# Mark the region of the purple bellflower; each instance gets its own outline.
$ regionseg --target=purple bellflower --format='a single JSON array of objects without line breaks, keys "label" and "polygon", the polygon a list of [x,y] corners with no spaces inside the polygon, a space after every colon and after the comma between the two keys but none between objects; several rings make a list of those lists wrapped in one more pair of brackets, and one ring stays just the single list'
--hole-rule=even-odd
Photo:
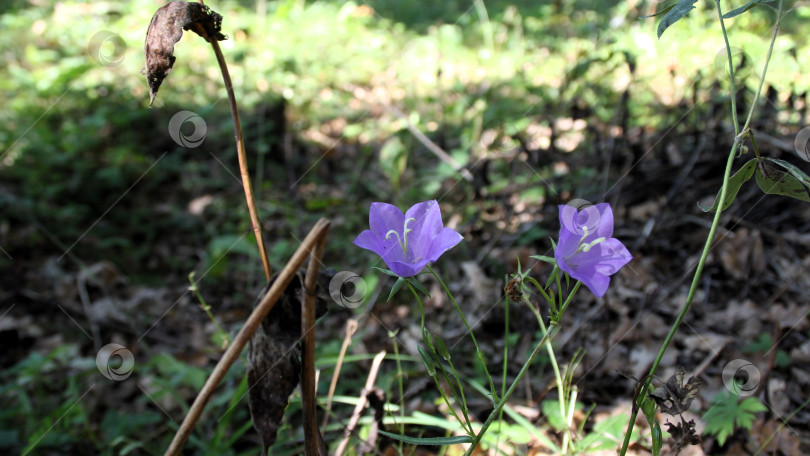
[{"label": "purple bellflower", "polygon": [[411,207],[404,215],[398,207],[389,204],[376,202],[371,204],[369,218],[370,229],[362,232],[354,241],[355,245],[374,252],[380,256],[393,273],[401,277],[410,277],[416,275],[430,262],[434,262],[444,253],[462,240],[462,236],[454,230],[443,226],[439,205],[436,200],[419,203]]},{"label": "purple bellflower", "polygon": [[589,206],[579,210],[575,207],[567,205],[559,205],[559,214],[561,225],[559,240],[555,252],[556,264],[571,277],[582,282],[599,298],[604,297],[610,282],[610,275],[614,274],[631,260],[632,256],[624,245],[617,239],[612,237],[614,224],[612,209],[608,203],[603,203],[593,206]]}]

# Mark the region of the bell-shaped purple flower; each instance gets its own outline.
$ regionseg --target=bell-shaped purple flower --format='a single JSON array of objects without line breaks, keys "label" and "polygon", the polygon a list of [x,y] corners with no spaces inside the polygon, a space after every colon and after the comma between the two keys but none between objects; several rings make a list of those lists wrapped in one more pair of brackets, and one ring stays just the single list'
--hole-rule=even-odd
[{"label": "bell-shaped purple flower", "polygon": [[560,236],[555,252],[555,258],[558,266],[573,278],[582,282],[598,297],[604,297],[610,282],[610,276],[614,274],[631,260],[632,256],[624,245],[617,239],[612,237],[614,223],[612,209],[608,203],[602,203],[594,206],[589,206],[579,210],[575,207],[567,205],[559,205],[559,215],[561,223]]},{"label": "bell-shaped purple flower", "polygon": [[369,218],[370,229],[364,231],[354,240],[354,244],[360,247],[378,253],[391,271],[401,277],[410,277],[416,275],[430,262],[434,262],[445,252],[460,242],[462,237],[459,233],[443,226],[439,205],[436,200],[419,203],[411,207],[404,215],[398,207],[389,204],[376,202],[371,204]]}]

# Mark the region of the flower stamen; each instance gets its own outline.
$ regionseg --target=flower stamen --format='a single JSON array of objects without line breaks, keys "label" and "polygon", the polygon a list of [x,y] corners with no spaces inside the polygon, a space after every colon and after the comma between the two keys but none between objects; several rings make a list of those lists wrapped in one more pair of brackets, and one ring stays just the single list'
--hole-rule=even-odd
[{"label": "flower stamen", "polygon": [[390,239],[391,235],[396,236],[399,244],[404,254],[407,258],[407,244],[408,240],[407,237],[408,233],[412,231],[408,226],[409,222],[417,220],[414,218],[409,218],[405,220],[404,224],[402,238],[396,230],[389,230],[386,234],[385,238],[386,240]]},{"label": "flower stamen", "polygon": [[589,230],[587,226],[583,226],[582,229],[584,232],[578,243],[577,248],[574,252],[564,258],[567,260],[575,255],[579,253],[586,253],[590,251],[593,247],[602,242],[606,241],[606,237],[601,237],[594,240],[590,242],[586,243],[585,240],[589,235]]}]

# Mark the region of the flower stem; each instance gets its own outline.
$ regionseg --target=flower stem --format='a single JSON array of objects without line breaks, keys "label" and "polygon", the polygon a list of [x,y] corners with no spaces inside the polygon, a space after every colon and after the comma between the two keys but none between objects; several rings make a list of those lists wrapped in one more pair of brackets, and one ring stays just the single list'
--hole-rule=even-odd
[{"label": "flower stem", "polygon": [[726,47],[727,57],[729,68],[730,96],[732,119],[735,130],[735,135],[739,135],[740,132],[737,118],[736,99],[733,59],[723,16],[721,11],[720,0],[715,0],[719,19]]},{"label": "flower stem", "polygon": [[[540,352],[544,345],[549,344],[559,330],[559,320],[552,319],[549,324],[548,331],[543,325],[544,335],[526,361],[513,382],[508,389],[499,400],[477,434],[474,436],[473,441],[468,449],[463,456],[469,456],[474,452],[477,445],[481,440],[489,427],[497,416],[499,416],[501,411],[530,367],[536,357]],[[580,281],[577,282],[565,301],[560,310],[558,317],[562,317],[562,313],[569,304],[581,285]],[[558,373],[558,381],[562,381],[561,377]],[[559,289],[558,294],[562,294]]]},{"label": "flower stem", "polygon": [[[721,189],[717,202],[717,207],[708,236],[695,272],[686,300],[682,309],[664,341],[654,361],[642,390],[637,397],[640,403],[646,398],[646,394],[651,385],[653,377],[667,349],[691,305],[707,258],[712,246],[721,215],[728,188],[728,184],[736,152],[742,141],[742,137],[737,133],[736,137],[728,156]],[[760,80],[759,87],[744,127],[743,132],[747,129],[750,121],[763,84],[782,15],[782,0],[780,0],[777,9],[777,18],[766,61]],[[729,43],[720,8],[719,0],[715,0],[727,49],[730,70],[732,94],[731,99],[732,106],[734,106],[733,79],[733,68]],[[627,450],[638,411],[638,407],[634,405],[619,455],[624,456]],[[736,132],[740,132],[736,118],[736,108],[732,108]]]},{"label": "flower stem", "polygon": [[498,400],[498,396],[492,378],[489,372],[481,351],[477,343],[475,336],[464,315],[449,289],[434,270],[428,264],[427,267],[428,271],[439,281],[461,318],[469,333],[475,347],[477,356],[484,370],[489,382],[491,390],[493,403]]},{"label": "flower stem", "polygon": [[[419,305],[421,317],[421,330],[424,343],[430,351],[437,365],[441,371],[454,395],[455,394],[450,380],[440,361],[439,361],[432,343],[427,338],[428,334],[425,325],[425,314],[423,305],[421,299],[413,286],[406,280],[405,282],[413,295],[417,301]],[[462,426],[468,434],[472,436],[474,432],[466,412],[466,404],[462,404],[462,412],[465,418],[463,422],[453,407],[451,402],[445,393],[434,373],[434,375],[431,375],[444,401],[447,405],[453,415]]]},{"label": "flower stem", "polygon": [[501,411],[521,380],[528,370],[530,366],[545,344],[549,342],[552,338],[558,332],[558,328],[556,324],[552,322],[548,331],[534,349],[511,385],[504,395],[500,399],[477,434],[473,438],[473,440],[468,449],[463,456],[469,456],[474,452],[477,445],[481,440],[489,427]]},{"label": "flower stem", "polygon": [[212,46],[221,70],[222,75],[228,97],[229,106],[233,122],[236,145],[241,177],[251,221],[267,281],[271,280],[272,270],[269,261],[263,239],[260,221],[256,207],[249,175],[241,126],[235,97],[232,83],[226,63],[217,40],[211,37],[209,40]]},{"label": "flower stem", "polygon": [[[566,396],[563,381],[553,349],[552,344],[547,344],[546,347],[555,376],[558,392],[558,401],[562,417],[567,417],[566,408]],[[563,436],[562,448],[561,453],[567,453],[567,449],[570,438],[570,428],[568,428]],[[542,318],[538,312],[538,321],[544,334],[548,332]]]}]

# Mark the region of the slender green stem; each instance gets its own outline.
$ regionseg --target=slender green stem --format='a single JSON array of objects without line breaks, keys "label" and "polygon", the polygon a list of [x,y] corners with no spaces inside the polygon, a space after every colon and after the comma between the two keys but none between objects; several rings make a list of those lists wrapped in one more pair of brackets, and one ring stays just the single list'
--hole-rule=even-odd
[{"label": "slender green stem", "polygon": [[729,68],[729,75],[731,98],[731,108],[733,124],[735,129],[735,135],[739,135],[740,132],[737,118],[736,101],[736,95],[734,75],[734,68],[731,50],[719,0],[715,0],[720,23],[726,47],[727,57]]},{"label": "slender green stem", "polygon": [[428,264],[427,269],[433,275],[442,286],[462,320],[470,335],[476,350],[476,353],[479,360],[489,381],[491,390],[493,403],[497,401],[498,397],[493,380],[489,372],[485,361],[474,334],[464,315],[449,289],[434,270]]},{"label": "slender green stem", "polygon": [[506,404],[507,401],[511,396],[519,383],[544,345],[549,342],[558,331],[558,327],[552,322],[549,330],[544,336],[534,349],[511,385],[504,395],[500,399],[477,434],[473,437],[473,441],[468,449],[463,456],[469,456],[474,452],[477,445],[481,440],[489,427]]},{"label": "slender green stem", "polygon": [[211,321],[214,323],[217,330],[217,335],[219,336],[221,346],[222,344],[225,349],[229,343],[229,339],[227,333],[223,331],[223,330],[214,316],[209,305],[207,303],[199,291],[197,284],[194,280],[195,273],[193,270],[188,276],[190,283],[189,290],[193,292],[199,300],[201,308],[205,311]]},{"label": "slender green stem", "polygon": [[[742,140],[740,136],[736,118],[736,109],[733,108],[735,131],[737,135],[728,156],[723,178],[723,183],[718,201],[719,203],[710,230],[694,275],[686,301],[682,309],[664,341],[650,370],[642,390],[638,396],[639,401],[643,401],[651,385],[653,377],[670,343],[677,331],[692,303],[706,260],[711,249],[722,212],[722,207],[726,197],[734,158]],[[743,131],[747,130],[754,109],[762,88],[777,33],[782,12],[782,0],[778,4],[777,20],[771,41],[766,63],[762,72],[758,89]],[[627,450],[638,411],[638,407],[634,404],[623,444],[619,456],[624,456]],[[731,101],[734,107],[733,78],[733,68],[729,43],[722,17],[718,0],[716,0],[717,7],[728,54],[732,83],[731,88],[732,92]]]},{"label": "slender green stem", "polygon": [[[566,397],[563,380],[559,368],[553,349],[552,344],[547,344],[546,347],[554,373],[558,391],[558,402],[560,406],[560,411],[563,418],[567,417],[566,410]],[[563,454],[567,453],[570,429],[563,435],[562,452]],[[544,334],[548,332],[542,318],[539,318],[538,321]]]},{"label": "slender green stem", "polygon": [[[404,395],[403,374],[400,357],[398,350],[398,342],[396,338],[396,332],[391,332],[390,336],[393,340],[395,358],[397,369],[397,380],[399,392],[400,408],[399,406],[401,421],[399,424],[399,430],[400,434],[404,434],[404,423],[405,419],[404,408]],[[400,442],[399,449],[401,454],[402,442]]]},{"label": "slender green stem", "polygon": [[[510,299],[507,297],[505,301],[505,311],[504,344],[504,353],[501,393],[501,397],[505,396],[508,373],[508,366],[509,334],[509,317]],[[498,416],[499,426],[498,431],[500,431],[500,425],[503,421],[503,410],[501,410]],[[500,437],[500,432],[498,432],[498,436]]]},{"label": "slender green stem", "polygon": [[[559,317],[561,318],[564,312],[572,300],[574,295],[576,294],[580,287],[582,283],[581,281],[577,281],[574,287],[562,305],[559,312]],[[559,320],[556,321],[559,323]],[[560,295],[562,294],[560,291]]]},{"label": "slender green stem", "polygon": [[749,128],[758,100],[760,96],[766,75],[780,25],[783,6],[783,0],[779,0],[777,8],[777,17],[769,47],[766,57],[766,59],[760,79],[758,89],[755,94],[755,97],[751,106],[745,123],[742,130],[745,131]]},{"label": "slender green stem", "polygon": [[[714,239],[722,211],[722,204],[719,204],[704,247],[684,305],[676,320],[670,329],[654,361],[642,390],[638,396],[639,401],[643,401],[650,386],[654,375],[668,347],[691,306],[703,269]],[[733,162],[739,143],[735,142],[728,156],[721,193],[718,201],[725,201],[728,186],[728,182]],[[629,445],[632,431],[638,411],[638,407],[634,406],[619,456],[624,456]]]},{"label": "slender green stem", "polygon": [[[558,323],[563,311],[565,310],[581,285],[581,281],[577,281],[574,287],[561,307],[557,320],[550,320],[548,331],[542,323],[542,317],[539,318],[544,335],[524,364],[513,382],[497,403],[477,434],[474,436],[473,441],[463,456],[470,456],[473,452],[496,417],[500,416],[502,410],[540,351],[546,344],[550,344],[550,342],[559,330]],[[562,295],[561,289],[558,289],[558,294]],[[561,376],[557,378],[561,380]]]},{"label": "slender green stem", "polygon": [[[428,334],[425,325],[425,314],[423,305],[421,299],[413,286],[406,280],[405,282],[419,305],[421,316],[421,330],[424,343],[430,351],[436,364],[444,376],[451,391],[455,394],[452,384],[436,354],[433,345],[428,339]],[[446,395],[438,379],[435,375],[431,375],[444,401],[457,421],[462,425],[467,433],[472,436],[474,432],[464,407],[462,409],[465,419],[464,421],[459,417],[454,408],[452,403]]]}]

